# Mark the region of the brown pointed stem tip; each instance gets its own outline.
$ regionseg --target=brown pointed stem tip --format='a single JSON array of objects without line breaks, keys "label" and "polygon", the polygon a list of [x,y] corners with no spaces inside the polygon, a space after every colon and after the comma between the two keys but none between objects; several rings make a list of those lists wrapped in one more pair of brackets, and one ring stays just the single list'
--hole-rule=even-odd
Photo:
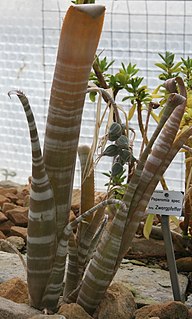
[{"label": "brown pointed stem tip", "polygon": [[174,108],[175,107],[182,104],[186,101],[186,98],[185,97],[181,95],[176,93],[172,93],[172,95],[171,93],[167,101],[167,104],[171,104]]},{"label": "brown pointed stem tip", "polygon": [[105,10],[105,7],[101,5],[91,4],[83,4],[81,5],[73,5],[73,7],[77,10],[87,14],[92,17],[95,18],[97,18],[103,14]]}]

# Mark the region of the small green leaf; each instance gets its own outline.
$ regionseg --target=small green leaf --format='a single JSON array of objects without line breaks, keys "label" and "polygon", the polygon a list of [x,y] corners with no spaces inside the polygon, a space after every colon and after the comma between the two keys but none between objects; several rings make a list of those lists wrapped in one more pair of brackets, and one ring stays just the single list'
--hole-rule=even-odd
[{"label": "small green leaf", "polygon": [[90,100],[93,102],[95,102],[95,98],[97,94],[96,92],[90,92],[89,95]]},{"label": "small green leaf", "polygon": [[167,68],[164,64],[160,63],[155,63],[156,66],[162,69],[166,72],[167,72]]}]

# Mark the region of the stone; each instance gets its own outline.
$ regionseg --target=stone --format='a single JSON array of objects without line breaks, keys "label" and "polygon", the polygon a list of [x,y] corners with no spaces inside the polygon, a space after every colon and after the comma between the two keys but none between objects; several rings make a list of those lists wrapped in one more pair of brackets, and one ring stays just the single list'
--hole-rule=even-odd
[{"label": "stone", "polygon": [[8,196],[6,195],[8,194],[17,194],[17,188],[15,187],[2,187],[1,185],[0,190],[0,195]]},{"label": "stone", "polygon": [[192,272],[192,257],[182,257],[184,258],[180,258],[176,260],[176,263],[178,271],[183,272]]},{"label": "stone", "polygon": [[9,199],[10,199],[10,200],[12,203],[16,203],[18,199],[18,196],[15,194],[9,192],[4,195]]},{"label": "stone", "polygon": [[8,220],[8,219],[5,215],[4,213],[0,212],[0,223],[2,223]]},{"label": "stone", "polygon": [[29,303],[28,292],[27,283],[26,283],[22,280],[20,278],[16,277],[17,278],[13,278],[0,284],[0,296],[13,301],[17,303]]},{"label": "stone", "polygon": [[7,241],[11,243],[13,245],[20,251],[24,248],[25,244],[25,242],[23,238],[18,236],[11,236],[7,238]]},{"label": "stone", "polygon": [[158,317],[161,319],[188,319],[188,310],[186,306],[182,303],[177,301],[171,301],[173,302],[169,302],[162,304],[153,305],[145,306],[139,309],[135,312],[135,319],[151,319],[151,317]]},{"label": "stone", "polygon": [[165,245],[163,240],[156,240],[151,238],[147,239],[142,237],[140,238],[135,238],[133,239],[131,248],[129,251],[129,255],[133,255],[145,257],[153,257],[153,256],[157,257],[161,257],[166,255],[165,250]]},{"label": "stone", "polygon": [[92,317],[79,305],[75,303],[70,303],[72,304],[64,304],[60,306],[58,313],[59,314],[66,316],[67,319],[90,319],[94,318]]},{"label": "stone", "polygon": [[10,202],[10,198],[9,200],[6,196],[0,194],[0,206],[2,207],[5,202]]},{"label": "stone", "polygon": [[[130,261],[127,261],[127,263],[121,265],[116,274],[114,278],[113,282],[121,282],[125,284],[134,294],[136,303],[139,305],[153,304],[155,303],[171,301],[173,300],[173,296],[169,272],[161,269],[154,268],[150,268],[143,266],[132,265]],[[185,295],[188,284],[188,278],[182,274],[178,274],[179,283],[181,292],[182,300],[185,301]]]},{"label": "stone", "polygon": [[[26,281],[26,272],[18,255],[14,253],[9,253],[1,251],[0,252],[0,266],[1,264],[0,271],[0,283],[16,277],[18,277],[24,281]],[[22,255],[23,258],[26,262],[26,256],[24,255]]]},{"label": "stone", "polygon": [[26,304],[19,304],[5,298],[1,297],[0,298],[0,318],[3,319],[28,319],[37,314],[41,314],[39,313],[41,312],[33,308]]},{"label": "stone", "polygon": [[9,210],[10,210],[16,207],[16,205],[12,203],[6,202],[5,202],[2,207],[2,212],[5,213]]},{"label": "stone", "polygon": [[54,314],[55,315],[50,315],[38,314],[40,315],[35,315],[35,316],[28,318],[31,319],[68,319],[62,315]]},{"label": "stone", "polygon": [[6,239],[6,237],[2,231],[0,231],[0,239]]},{"label": "stone", "polygon": [[6,235],[10,235],[12,225],[13,227],[14,225],[14,223],[9,220],[6,221],[0,224],[0,231],[1,231]]},{"label": "stone", "polygon": [[128,288],[121,283],[113,283],[107,290],[107,291],[96,312],[96,318],[99,319],[109,319],[107,318],[116,319],[132,319],[134,315],[136,308],[136,303],[135,303],[133,295]]},{"label": "stone", "polygon": [[6,212],[7,216],[16,226],[20,226],[27,227],[28,221],[28,208],[20,206],[14,208],[13,209]]},{"label": "stone", "polygon": [[22,227],[18,226],[12,226],[10,230],[10,235],[13,236],[17,236],[22,237],[25,241],[26,243],[27,239],[27,228]]}]

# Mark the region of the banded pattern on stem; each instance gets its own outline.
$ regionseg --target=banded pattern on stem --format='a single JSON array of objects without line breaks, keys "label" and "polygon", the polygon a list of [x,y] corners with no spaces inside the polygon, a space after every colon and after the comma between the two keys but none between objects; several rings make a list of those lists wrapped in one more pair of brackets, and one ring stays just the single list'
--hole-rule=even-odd
[{"label": "banded pattern on stem", "polygon": [[28,221],[27,252],[27,275],[28,287],[31,300],[31,303],[34,307],[41,308],[41,302],[47,282],[52,270],[53,261],[55,256],[56,238],[56,223],[55,208],[52,189],[47,175],[45,169],[35,122],[33,114],[27,98],[21,91],[12,91],[8,94],[16,94],[20,100],[23,106],[26,115],[30,133],[32,153],[32,175],[30,197],[30,205]]},{"label": "banded pattern on stem", "polygon": [[[185,107],[185,93],[182,89],[182,83],[179,78],[179,86],[181,86],[182,95],[173,94],[170,99],[161,122],[158,126],[141,157],[140,161],[136,170],[129,184],[126,192],[124,198],[127,208],[126,214],[122,212],[123,220],[121,227],[121,234],[116,232],[113,228],[113,222],[108,231],[111,235],[107,238],[104,236],[89,266],[78,295],[77,301],[89,314],[93,314],[97,306],[100,302],[104,293],[116,272],[123,257],[130,245],[139,224],[140,219],[143,215],[152,193],[167,167],[175,154],[170,155],[170,151],[179,128],[180,122],[182,118]],[[118,253],[112,245],[114,237],[118,243]],[[119,224],[118,218],[119,211],[114,219]],[[153,187],[148,187],[153,180]],[[114,252],[119,256],[113,256]],[[179,148],[175,148],[176,153]],[[157,143],[153,146],[156,139]],[[166,126],[164,125],[167,120]]]},{"label": "banded pattern on stem", "polygon": [[54,193],[56,206],[58,239],[62,236],[63,230],[68,221],[71,202],[72,187],[79,135],[84,101],[88,83],[89,75],[100,36],[103,23],[104,15],[105,10],[103,6],[91,4],[79,5],[70,7],[65,17],[61,32],[57,58],[51,93],[44,146],[44,158],[46,170],[52,185]]},{"label": "banded pattern on stem", "polygon": [[96,211],[105,206],[119,204],[123,211],[125,211],[126,205],[122,201],[113,199],[109,199],[102,202],[93,207],[66,225],[63,231],[63,233],[58,245],[55,259],[52,272],[43,297],[43,303],[44,307],[50,310],[56,310],[58,300],[62,290],[63,280],[63,272],[65,268],[66,258],[68,251],[68,243],[73,230],[81,222],[91,215]]}]

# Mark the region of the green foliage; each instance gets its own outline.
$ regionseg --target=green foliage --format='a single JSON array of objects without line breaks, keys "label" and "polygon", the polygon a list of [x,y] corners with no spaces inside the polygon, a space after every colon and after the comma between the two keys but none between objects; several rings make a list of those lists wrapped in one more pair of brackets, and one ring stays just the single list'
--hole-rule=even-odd
[{"label": "green foliage", "polygon": [[109,173],[104,172],[103,175],[107,176],[109,178],[109,182],[104,185],[108,187],[108,188],[110,196],[112,196],[116,199],[122,199],[122,198],[125,193],[126,188],[127,190],[127,184],[126,180],[127,178],[126,173],[126,169],[123,169],[120,173],[116,175],[112,175],[112,171],[107,172]]},{"label": "green foliage", "polygon": [[187,59],[185,59],[181,57],[182,63],[181,67],[181,71],[184,75],[184,80],[187,86],[187,88],[191,90],[192,88],[192,60],[188,55]]},{"label": "green foliage", "polygon": [[143,77],[136,77],[131,79],[129,85],[128,85],[125,87],[126,91],[130,93],[130,95],[126,96],[121,100],[123,101],[127,101],[125,100],[129,99],[133,105],[135,102],[146,103],[150,102],[151,100],[150,94],[148,92],[147,86],[145,85],[140,86],[143,80]]},{"label": "green foliage", "polygon": [[130,84],[131,79],[135,76],[134,75],[138,73],[139,69],[136,68],[136,64],[132,65],[130,62],[127,67],[122,62],[122,68],[119,69],[119,72],[114,75],[111,75],[110,79],[109,80],[109,85],[113,90],[114,93],[115,91],[115,95],[122,89],[126,89],[127,85]]},{"label": "green foliage", "polygon": [[158,63],[155,64],[155,65],[164,71],[164,72],[159,75],[159,79],[165,81],[168,79],[173,78],[178,76],[181,70],[180,65],[181,67],[182,62],[174,63],[175,55],[172,53],[166,50],[165,55],[163,55],[159,53],[159,55],[163,61],[164,62]]},{"label": "green foliage", "polygon": [[[109,62],[108,62],[106,57],[105,57],[102,59],[101,59],[97,56],[96,55],[95,61],[99,70],[103,76],[106,82],[109,82],[111,75],[112,74],[108,73],[109,68],[112,66],[115,61],[114,60]],[[100,87],[100,83],[97,77],[97,76],[93,70],[92,72],[90,72],[89,80],[93,82],[95,84]]]}]

